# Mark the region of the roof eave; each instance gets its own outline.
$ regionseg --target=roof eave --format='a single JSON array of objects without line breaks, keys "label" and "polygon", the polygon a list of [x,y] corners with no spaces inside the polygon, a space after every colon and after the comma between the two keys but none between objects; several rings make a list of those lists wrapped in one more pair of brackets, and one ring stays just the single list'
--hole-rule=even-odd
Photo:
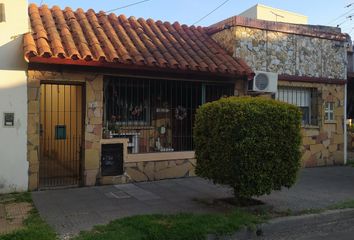
[{"label": "roof eave", "polygon": [[197,78],[203,77],[205,78],[210,77],[214,78],[219,77],[223,79],[244,79],[252,77],[255,74],[252,72],[244,72],[240,73],[230,72],[217,72],[203,71],[187,70],[176,68],[175,69],[169,68],[152,67],[144,65],[126,64],[106,62],[94,61],[78,60],[55,58],[47,58],[38,56],[34,56],[27,59],[30,65],[30,69],[34,70],[40,70],[47,67],[52,67],[69,66],[79,68],[77,67],[82,67],[95,69],[99,69],[100,71],[111,70],[122,70],[134,72],[135,71],[142,71],[159,73],[178,74],[183,74],[191,76],[195,76]]}]

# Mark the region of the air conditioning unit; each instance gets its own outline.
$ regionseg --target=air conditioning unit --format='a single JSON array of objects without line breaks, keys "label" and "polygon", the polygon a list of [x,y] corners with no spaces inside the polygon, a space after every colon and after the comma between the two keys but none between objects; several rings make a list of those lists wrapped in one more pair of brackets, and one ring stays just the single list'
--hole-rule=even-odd
[{"label": "air conditioning unit", "polygon": [[248,90],[251,91],[256,92],[275,93],[277,92],[278,78],[278,74],[276,73],[260,71],[255,71],[255,75],[253,79],[249,82],[249,85]]}]

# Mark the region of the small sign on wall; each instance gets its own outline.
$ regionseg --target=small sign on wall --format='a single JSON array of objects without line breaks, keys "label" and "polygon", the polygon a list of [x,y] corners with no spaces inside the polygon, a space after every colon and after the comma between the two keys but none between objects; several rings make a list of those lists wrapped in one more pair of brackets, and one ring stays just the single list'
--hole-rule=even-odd
[{"label": "small sign on wall", "polygon": [[4,123],[4,127],[14,127],[14,123],[15,119],[14,117],[14,113],[5,112],[3,115],[4,118],[3,125]]}]

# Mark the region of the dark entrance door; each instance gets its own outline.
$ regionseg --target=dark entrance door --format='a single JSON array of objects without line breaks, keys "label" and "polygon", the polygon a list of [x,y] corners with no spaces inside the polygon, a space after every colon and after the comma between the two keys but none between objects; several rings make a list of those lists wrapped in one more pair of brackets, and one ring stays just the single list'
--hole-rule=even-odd
[{"label": "dark entrance door", "polygon": [[41,97],[40,108],[40,155],[39,178],[39,188],[45,188],[67,186],[75,186],[79,185],[81,177],[81,156],[83,129],[83,88],[81,85],[55,84],[42,84],[40,90]]}]

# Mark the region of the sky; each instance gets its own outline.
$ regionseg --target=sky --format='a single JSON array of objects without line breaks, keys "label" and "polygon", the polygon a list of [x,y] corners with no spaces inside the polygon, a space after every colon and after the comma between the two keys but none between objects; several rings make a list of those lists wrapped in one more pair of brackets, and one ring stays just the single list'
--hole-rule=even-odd
[{"label": "sky", "polygon": [[[354,2],[354,0],[229,0],[228,2],[198,24],[202,26],[208,26],[231,16],[236,15],[253,6],[259,3],[273,7],[299,13],[309,17],[309,24],[334,26],[341,24],[342,31],[351,34],[353,40],[354,32],[354,4],[348,8],[344,6]],[[127,16],[133,16],[173,22],[178,21],[183,24],[191,25],[220,5],[226,0],[146,0],[148,1],[126,8],[115,11],[116,14],[124,14]],[[85,10],[92,8],[97,11],[101,10],[106,11],[124,6],[141,1],[142,0],[48,0],[28,0],[39,5],[41,2],[50,6],[57,5],[63,8],[68,6],[74,9],[81,8]],[[353,14],[353,20],[347,17]]]}]

